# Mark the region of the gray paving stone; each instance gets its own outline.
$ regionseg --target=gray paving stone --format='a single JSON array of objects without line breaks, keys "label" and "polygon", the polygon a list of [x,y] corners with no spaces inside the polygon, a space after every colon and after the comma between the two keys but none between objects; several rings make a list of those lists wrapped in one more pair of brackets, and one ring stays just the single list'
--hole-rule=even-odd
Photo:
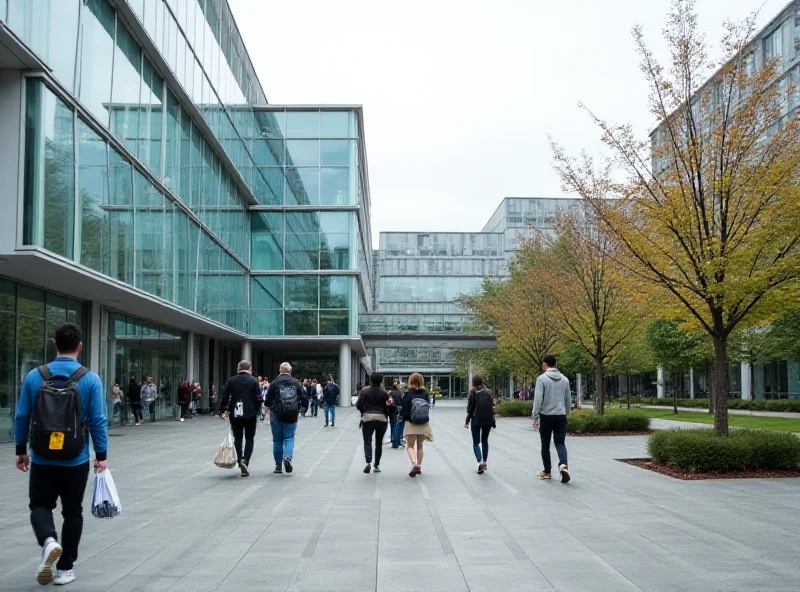
[{"label": "gray paving stone", "polygon": [[[682,482],[617,462],[616,458],[645,456],[645,437],[567,439],[574,481],[567,486],[535,479],[540,466],[538,439],[527,420],[501,419],[490,440],[489,472],[477,476],[469,432],[463,429],[464,405],[441,402],[432,413],[437,442],[427,447],[422,476],[410,480],[406,452],[385,447],[381,474],[363,475],[364,458],[355,411],[341,408],[336,430],[322,428],[322,419],[303,419],[298,427],[294,474],[272,475],[270,430],[259,428],[249,480],[212,466],[212,457],[227,428],[212,417],[116,430],[111,440],[110,463],[125,507],[122,516],[101,522],[90,517],[91,483],[85,499],[86,521],[74,588],[83,592],[349,591],[420,592],[534,590],[581,591],[796,591],[796,550],[800,544],[800,479]],[[0,590],[18,592],[40,590],[33,577],[39,554],[28,522],[26,477],[12,467],[13,447],[3,446],[8,463],[0,468]]]}]

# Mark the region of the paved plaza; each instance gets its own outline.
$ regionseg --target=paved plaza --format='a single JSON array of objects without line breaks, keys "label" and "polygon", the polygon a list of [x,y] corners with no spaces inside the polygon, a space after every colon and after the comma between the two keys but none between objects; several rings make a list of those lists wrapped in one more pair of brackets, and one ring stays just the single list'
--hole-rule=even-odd
[{"label": "paved plaza", "polygon": [[[76,581],[67,588],[79,592],[188,591],[504,591],[508,590],[609,591],[797,591],[797,551],[800,546],[800,479],[681,482],[613,460],[644,456],[646,437],[568,438],[573,480],[569,485],[535,479],[540,466],[536,436],[526,419],[502,419],[492,434],[488,474],[476,475],[469,432],[463,428],[464,403],[439,403],[431,415],[437,442],[427,448],[421,477],[409,479],[406,452],[386,447],[381,474],[362,474],[364,463],[357,415],[354,409],[340,409],[336,428],[323,428],[322,418],[300,420],[293,475],[272,475],[270,430],[259,428],[250,479],[214,467],[211,459],[227,428],[219,419],[206,417],[183,423],[168,422],[111,431],[109,461],[125,508],[121,517],[96,521],[89,514],[91,484],[85,500],[87,516]],[[15,592],[40,590],[34,579],[39,553],[27,519],[27,478],[13,468],[13,447],[3,445],[5,464],[0,470],[0,590]]]}]

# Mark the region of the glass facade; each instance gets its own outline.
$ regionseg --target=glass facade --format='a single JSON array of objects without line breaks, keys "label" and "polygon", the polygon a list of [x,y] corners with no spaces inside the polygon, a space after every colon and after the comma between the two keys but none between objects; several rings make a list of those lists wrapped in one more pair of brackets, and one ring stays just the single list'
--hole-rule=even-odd
[{"label": "glass facade", "polygon": [[[100,375],[104,383],[107,405],[107,414],[110,424],[127,425],[133,423],[133,415],[127,397],[127,388],[131,377],[135,377],[139,385],[150,376],[157,387],[157,398],[154,408],[155,419],[173,418],[177,416],[177,385],[186,378],[181,372],[182,350],[182,333],[178,330],[112,311],[109,316],[107,333],[107,356],[103,363]],[[112,387],[115,382],[120,385],[124,396],[121,402],[115,402],[112,397]],[[146,407],[144,413],[147,417],[150,411]]]},{"label": "glass facade", "polygon": [[[22,382],[30,370],[55,357],[54,333],[56,328],[64,322],[75,322],[85,326],[86,312],[84,303],[64,296],[23,284],[0,278],[0,441],[10,440],[12,436],[14,412]],[[84,348],[80,360],[85,365],[88,349]]]}]

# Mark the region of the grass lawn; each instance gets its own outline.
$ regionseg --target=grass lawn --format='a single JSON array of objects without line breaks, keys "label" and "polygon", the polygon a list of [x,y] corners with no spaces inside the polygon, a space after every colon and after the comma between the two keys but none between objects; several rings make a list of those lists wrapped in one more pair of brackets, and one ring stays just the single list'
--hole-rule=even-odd
[{"label": "grass lawn", "polygon": [[[729,425],[743,428],[760,429],[779,431],[800,432],[800,419],[738,415],[729,414]],[[635,413],[658,419],[696,423],[713,424],[713,416],[707,413],[680,411],[674,416],[672,409],[645,409],[632,407],[630,411],[626,409],[607,409],[604,413],[620,414]]]}]

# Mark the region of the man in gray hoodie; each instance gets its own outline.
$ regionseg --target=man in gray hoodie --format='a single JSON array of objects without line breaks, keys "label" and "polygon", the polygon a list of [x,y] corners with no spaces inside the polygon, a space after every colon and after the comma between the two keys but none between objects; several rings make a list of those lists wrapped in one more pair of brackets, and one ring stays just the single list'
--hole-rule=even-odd
[{"label": "man in gray hoodie", "polygon": [[539,479],[546,480],[551,479],[551,466],[550,445],[552,435],[559,459],[559,469],[562,483],[567,483],[570,479],[567,461],[567,451],[565,443],[567,420],[571,405],[571,395],[569,381],[556,367],[556,357],[548,353],[543,359],[543,374],[538,377],[536,382],[532,418],[534,428],[540,432],[541,444],[541,455],[545,469],[538,474]]}]

